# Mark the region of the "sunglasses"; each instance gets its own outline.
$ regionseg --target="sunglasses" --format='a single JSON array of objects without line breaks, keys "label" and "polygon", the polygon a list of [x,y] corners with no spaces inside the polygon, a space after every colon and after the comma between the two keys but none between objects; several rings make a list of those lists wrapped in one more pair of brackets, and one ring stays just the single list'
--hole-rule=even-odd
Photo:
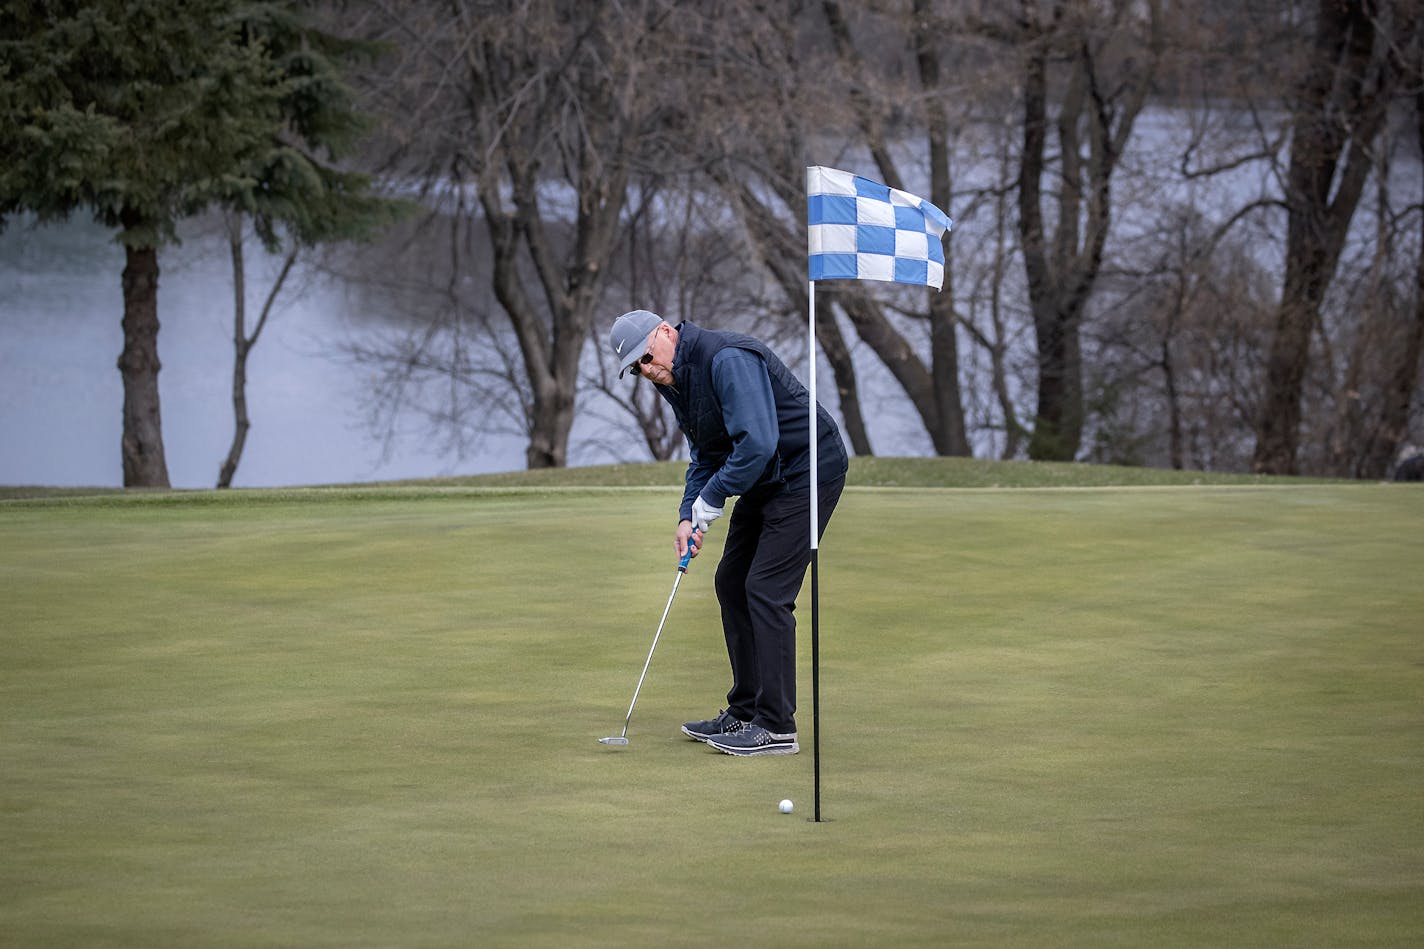
[{"label": "sunglasses", "polygon": [[648,365],[653,361],[652,345],[657,341],[655,335],[652,342],[650,342],[648,350],[634,363],[630,367],[635,374],[641,375],[641,367]]}]

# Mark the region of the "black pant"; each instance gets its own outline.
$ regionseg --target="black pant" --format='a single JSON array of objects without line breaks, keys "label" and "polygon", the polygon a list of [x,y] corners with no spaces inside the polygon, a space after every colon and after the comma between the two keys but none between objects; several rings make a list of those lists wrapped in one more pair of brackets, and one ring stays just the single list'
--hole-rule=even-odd
[{"label": "black pant", "polygon": [[[753,722],[777,734],[795,732],[796,697],[795,600],[803,583],[810,560],[810,518],[808,488],[787,486],[764,497],[754,493],[738,498],[731,515],[715,582],[734,683],[727,695],[728,710],[739,719]],[[821,484],[818,499],[818,538],[823,532],[844,488],[844,478]]]}]

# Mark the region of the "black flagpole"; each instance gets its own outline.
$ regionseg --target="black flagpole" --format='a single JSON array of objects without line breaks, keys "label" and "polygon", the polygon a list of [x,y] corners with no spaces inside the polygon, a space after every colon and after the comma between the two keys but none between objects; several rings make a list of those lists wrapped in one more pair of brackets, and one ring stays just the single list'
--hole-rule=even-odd
[{"label": "black flagpole", "polygon": [[[811,552],[812,622],[812,669],[813,691],[813,730],[814,790],[814,822],[822,822],[821,807],[820,740],[821,732],[819,713],[819,698],[818,571],[818,548],[813,548]],[[813,486],[812,491],[818,491],[817,487]]]},{"label": "black flagpole", "polygon": [[815,281],[808,281],[809,326],[808,331],[809,422],[810,478],[809,506],[811,587],[812,601],[812,660],[814,795],[814,822],[822,822],[821,807],[821,786],[819,692],[819,621],[818,566],[819,516],[818,506],[819,476],[817,449],[818,422],[816,378]]}]

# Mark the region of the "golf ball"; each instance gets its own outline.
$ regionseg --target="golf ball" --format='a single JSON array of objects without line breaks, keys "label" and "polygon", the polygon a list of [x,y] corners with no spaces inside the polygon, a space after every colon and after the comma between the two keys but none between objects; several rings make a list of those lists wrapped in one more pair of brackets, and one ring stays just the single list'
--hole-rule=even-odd
[{"label": "golf ball", "polygon": [[789,799],[783,799],[779,805],[780,812],[784,814],[791,814],[794,808],[793,802]]}]

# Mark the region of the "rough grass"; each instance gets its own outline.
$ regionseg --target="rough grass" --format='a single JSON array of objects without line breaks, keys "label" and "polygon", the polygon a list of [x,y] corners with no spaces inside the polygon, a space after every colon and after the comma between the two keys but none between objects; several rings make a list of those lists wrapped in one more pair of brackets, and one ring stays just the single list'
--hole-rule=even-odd
[{"label": "rough grass", "polygon": [[1297,484],[994,490],[850,488],[821,550],[823,824],[813,824],[809,612],[802,604],[802,755],[772,760],[731,759],[680,738],[678,723],[715,712],[726,675],[710,579],[719,535],[683,582],[622,751],[595,742],[619,729],[674,575],[670,537],[678,471],[667,485],[637,488],[475,485],[113,495],[0,504],[0,762],[0,933],[13,945],[1017,945],[1412,945],[1424,925],[1424,638],[1421,634],[1424,492],[1414,486]]},{"label": "rough grass", "polygon": [[[1117,466],[953,458],[902,458],[852,457],[848,483],[855,486],[904,487],[1002,487],[1255,484],[1286,481],[1301,482],[1306,479],[1281,479],[1255,475]],[[680,486],[686,463],[670,463],[613,465],[517,472],[412,482],[406,484],[458,486]]]},{"label": "rough grass", "polygon": [[[987,460],[964,458],[902,458],[852,457],[849,485],[866,487],[1076,487],[1310,483],[1329,483],[1328,479],[1285,478],[1246,474],[1068,463]],[[502,488],[673,487],[681,484],[686,464],[679,462],[589,466],[429,479],[329,486],[371,492],[397,488]],[[51,488],[40,486],[0,486],[0,500],[60,499],[99,496],[163,496],[169,491],[126,491],[114,488]],[[277,489],[277,497],[308,489]],[[268,488],[260,492],[269,497],[275,492]],[[231,494],[250,493],[239,489]],[[206,493],[185,491],[184,495]]]}]

